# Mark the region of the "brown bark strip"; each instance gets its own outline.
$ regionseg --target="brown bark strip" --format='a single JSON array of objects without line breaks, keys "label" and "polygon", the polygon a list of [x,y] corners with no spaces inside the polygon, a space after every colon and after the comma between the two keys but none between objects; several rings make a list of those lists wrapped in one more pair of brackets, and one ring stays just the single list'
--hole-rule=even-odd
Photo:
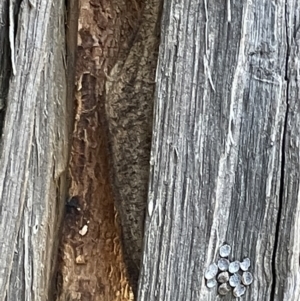
[{"label": "brown bark strip", "polygon": [[119,213],[122,231],[122,243],[130,282],[136,295],[142,252],[142,247],[144,232],[144,223],[149,175],[150,148],[152,133],[153,105],[154,100],[155,80],[159,42],[160,22],[162,0],[148,0],[143,3],[140,15],[139,24],[128,51],[119,55],[118,60],[110,72],[106,85],[106,92],[105,109],[108,126],[110,153],[110,157],[112,164],[112,185],[117,209]]},{"label": "brown bark strip", "polygon": [[[112,77],[111,71],[114,65],[126,61],[137,39],[141,45],[141,37],[136,36],[141,25],[141,3],[126,1],[91,1],[81,0],[80,5],[76,75],[76,98],[77,108],[75,114],[75,126],[73,136],[73,144],[70,167],[71,186],[70,195],[75,196],[68,204],[79,208],[69,208],[66,213],[61,256],[61,284],[59,300],[132,300],[131,290],[126,278],[126,272],[119,239],[118,218],[114,208],[114,200],[109,179],[110,169],[116,166],[108,164],[108,138],[111,142],[117,135],[108,131],[104,107],[110,92],[105,92],[107,79]],[[146,74],[146,88],[142,97],[146,95],[151,109],[153,100],[154,74],[156,60],[150,62],[146,67],[151,66],[151,78]],[[140,63],[141,56],[145,56],[146,60],[152,57],[156,52],[144,55],[147,47],[143,45],[136,58],[136,64]],[[148,140],[151,132],[151,116],[141,108],[140,112],[148,118],[145,124]],[[140,248],[142,240],[140,227],[139,232],[139,238],[138,261],[141,255]],[[122,91],[123,103],[128,95],[126,91]],[[141,202],[143,208],[146,201],[145,194]],[[146,186],[148,179],[143,178],[143,186]],[[126,74],[120,73],[120,77],[126,80]],[[113,189],[119,196],[119,186]],[[86,234],[80,233],[84,228],[88,229]],[[128,224],[122,224],[122,228],[132,226]],[[128,167],[133,162],[127,161]],[[143,219],[143,212],[138,212],[141,216]],[[134,95],[136,100],[140,95]],[[148,141],[146,148],[150,149]],[[127,102],[133,101],[128,97]],[[128,151],[126,147],[122,152]],[[126,116],[129,121],[131,116]],[[142,164],[141,169],[146,167]]]}]

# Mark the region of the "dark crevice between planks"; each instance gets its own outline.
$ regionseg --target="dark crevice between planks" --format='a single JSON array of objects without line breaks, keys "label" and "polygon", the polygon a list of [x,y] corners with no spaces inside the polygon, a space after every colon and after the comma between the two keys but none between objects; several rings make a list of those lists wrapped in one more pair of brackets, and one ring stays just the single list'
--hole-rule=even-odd
[{"label": "dark crevice between planks", "polygon": [[9,44],[9,35],[8,16],[9,18],[8,0],[3,1],[2,7],[3,11],[0,11],[0,17],[2,21],[3,26],[0,26],[0,48],[1,46],[0,53],[0,137],[2,134],[5,118],[5,110],[10,77],[11,77],[11,56]]},{"label": "dark crevice between planks", "polygon": [[[3,1],[2,6],[3,11],[0,11],[0,18],[1,22],[0,31],[0,136],[1,138],[5,119],[5,111],[7,100],[9,85],[10,80],[12,75],[11,56],[11,51],[9,41],[9,1],[5,0],[7,1]],[[14,4],[13,12],[14,24],[14,37],[16,37],[18,25],[18,16],[20,8],[21,0],[17,0]]]},{"label": "dark crevice between planks", "polygon": [[9,5],[13,5],[14,33],[14,38],[16,37],[18,25],[18,18],[20,7],[22,0],[17,0],[10,4],[9,1],[3,1],[2,7],[4,11],[0,12],[1,25],[0,32],[0,43],[1,47],[0,52],[0,135],[1,137],[5,120],[5,111],[7,100],[9,85],[10,80],[12,75],[11,56],[11,51],[9,41]]},{"label": "dark crevice between planks", "polygon": [[[67,127],[68,125],[68,134],[69,140],[65,142],[71,145],[72,141],[72,135],[74,124],[74,104],[75,70],[77,46],[78,19],[79,9],[78,0],[65,0],[64,4],[64,19],[63,21],[65,33],[65,47],[66,51],[64,61],[66,65],[66,71],[67,88],[66,107],[67,111],[66,118],[68,118]],[[66,216],[71,210],[67,206],[67,202],[63,212],[58,213],[57,223],[59,224],[56,235],[57,239],[55,242],[55,251],[53,263],[53,272],[48,294],[50,301],[56,301],[60,294],[62,287],[62,275],[60,269],[61,268],[60,255],[61,250],[60,246],[64,228],[63,225]],[[57,196],[65,195],[66,202],[67,201],[68,195],[66,190],[70,187],[70,179],[67,170],[66,173],[62,174],[58,181],[57,192]],[[61,205],[61,198],[56,198],[57,203],[56,206],[58,209]],[[70,158],[70,152],[68,155],[68,162]],[[63,192],[58,191],[63,188]]]},{"label": "dark crevice between planks", "polygon": [[285,171],[286,141],[288,120],[289,110],[289,105],[288,101],[289,93],[289,62],[290,50],[288,38],[288,21],[286,16],[287,12],[286,12],[285,16],[286,42],[287,48],[285,64],[285,71],[284,78],[286,82],[286,97],[285,101],[286,103],[286,107],[284,119],[282,140],[281,153],[281,159],[282,157],[281,166],[281,176],[280,181],[279,200],[277,218],[276,230],[275,234],[274,247],[272,257],[272,269],[273,281],[271,291],[271,295],[270,299],[271,301],[275,300],[276,293],[277,279],[277,253],[279,243],[279,239],[281,220],[283,202],[284,198],[285,184]]},{"label": "dark crevice between planks", "polygon": [[19,17],[18,19],[19,14],[22,1],[23,0],[14,0],[16,1],[11,3],[15,3],[10,5],[14,5],[13,11],[14,25],[14,38],[16,38],[18,26]]}]

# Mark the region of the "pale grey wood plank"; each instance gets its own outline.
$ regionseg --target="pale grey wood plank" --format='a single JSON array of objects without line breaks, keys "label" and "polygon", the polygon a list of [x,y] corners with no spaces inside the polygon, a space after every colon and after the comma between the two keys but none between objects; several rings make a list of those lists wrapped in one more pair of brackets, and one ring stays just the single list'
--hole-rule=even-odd
[{"label": "pale grey wood plank", "polygon": [[66,175],[68,156],[69,129],[66,108],[66,72],[64,62],[65,57],[64,6],[64,1],[41,1],[24,1],[20,4],[16,2],[18,13],[17,21],[14,25],[16,36],[14,44],[15,56],[16,74],[10,78],[3,134],[1,142],[0,175],[0,227],[1,231],[0,238],[1,251],[0,256],[0,300],[48,300],[55,263],[55,254],[58,244],[58,229],[62,216],[65,198],[66,186]]},{"label": "pale grey wood plank", "polygon": [[[139,300],[216,300],[216,290],[208,290],[205,285],[203,275],[210,262],[216,259],[219,247],[226,242],[232,246],[232,259],[240,260],[247,256],[251,258],[254,281],[242,300],[272,300],[275,238],[277,229],[281,178],[283,133],[286,110],[286,85],[285,74],[287,50],[286,45],[285,1],[230,1],[230,10],[227,1],[168,1],[164,3],[159,61],[157,73],[157,86],[151,158],[150,182],[148,196],[148,214],[146,223],[144,253],[139,288]],[[223,300],[234,300],[231,294]]]}]

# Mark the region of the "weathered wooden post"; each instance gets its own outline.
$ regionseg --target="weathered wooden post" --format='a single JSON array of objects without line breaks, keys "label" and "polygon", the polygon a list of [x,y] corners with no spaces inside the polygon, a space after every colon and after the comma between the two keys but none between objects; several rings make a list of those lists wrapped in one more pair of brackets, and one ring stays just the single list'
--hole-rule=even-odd
[{"label": "weathered wooden post", "polygon": [[[1,126],[0,191],[0,300],[49,300],[53,291],[51,286],[59,237],[58,232],[64,206],[67,186],[66,177],[69,148],[69,136],[73,113],[66,109],[72,107],[72,98],[67,102],[67,95],[71,90],[67,91],[67,69],[71,71],[66,62],[65,13],[65,1],[39,0],[36,1],[3,1],[0,5],[0,39],[4,42],[0,44],[1,79],[0,84],[1,106]],[[68,49],[68,62],[74,66],[74,57]]]},{"label": "weathered wooden post", "polygon": [[[156,91],[148,197],[143,256],[139,280],[138,301],[161,300],[216,300],[217,288],[208,289],[204,277],[205,269],[218,258],[219,247],[226,243],[232,247],[231,259],[250,258],[254,281],[246,290],[243,300],[300,301],[299,256],[299,138],[300,134],[299,77],[299,0],[273,1],[264,0],[224,1],[172,1],[165,1],[161,25],[160,53],[156,81]],[[65,4],[60,1],[4,1],[0,5],[0,98],[0,129],[1,135],[0,174],[0,300],[47,300],[52,297],[52,285],[60,226],[67,187],[66,179],[72,111],[77,15],[75,2],[70,2],[68,13],[75,12],[68,20],[65,36]],[[89,1],[84,8],[92,7],[98,28],[90,26],[89,19],[81,29],[82,58],[90,57],[87,70],[81,69],[85,107],[93,113],[89,125],[90,135],[83,146],[94,159],[103,152],[104,130],[110,139],[111,160],[114,177],[112,182],[122,227],[125,259],[134,290],[138,276],[141,248],[144,201],[147,173],[147,153],[138,148],[148,143],[155,60],[160,4],[154,1],[120,3],[122,14],[110,14],[120,1],[107,3],[107,10],[101,12],[98,3]],[[88,267],[96,265],[91,260],[71,288],[65,276],[62,298],[100,298],[102,271],[90,281]],[[109,167],[102,165],[95,174],[87,173],[70,190],[86,196],[97,196],[96,185],[108,185],[102,174]],[[91,203],[87,197],[83,202],[93,220],[89,225],[96,237],[101,223],[96,197]],[[91,129],[90,124],[105,114],[108,127],[97,132],[101,125]],[[115,287],[103,294],[120,298],[129,290]],[[102,254],[101,244],[106,238],[105,234],[97,243],[97,253]],[[113,234],[106,246],[117,246]],[[104,283],[111,283],[124,276],[121,272],[119,276]],[[101,166],[104,157],[99,161],[94,160],[95,166]],[[93,154],[91,140],[98,146]],[[63,275],[75,275],[71,269]],[[232,300],[230,292],[223,300]],[[114,257],[120,260],[118,249]],[[87,184],[94,177],[92,185]]]},{"label": "weathered wooden post", "polygon": [[[139,301],[160,300],[216,300],[217,288],[208,289],[204,280],[204,271],[218,256],[219,247],[226,243],[232,246],[232,259],[240,260],[249,256],[254,280],[242,300],[300,300],[299,285],[299,125],[299,15],[297,9],[299,1],[214,1],[190,1],[164,1],[157,83],[151,158],[151,166],[144,250],[139,289]],[[224,300],[234,299],[231,293]]]}]

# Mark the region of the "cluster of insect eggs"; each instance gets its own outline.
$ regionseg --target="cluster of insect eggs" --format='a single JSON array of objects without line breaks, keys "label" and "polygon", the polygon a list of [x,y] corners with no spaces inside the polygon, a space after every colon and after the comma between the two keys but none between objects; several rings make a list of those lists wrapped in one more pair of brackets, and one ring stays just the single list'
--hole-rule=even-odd
[{"label": "cluster of insect eggs", "polygon": [[246,286],[249,286],[253,281],[253,276],[248,270],[250,266],[250,258],[245,258],[242,262],[236,261],[229,262],[228,258],[232,248],[228,245],[223,245],[220,249],[219,253],[220,257],[217,263],[212,263],[207,269],[204,276],[206,279],[206,284],[208,288],[213,288],[219,284],[218,289],[218,293],[221,295],[227,295],[233,288],[233,295],[238,298],[245,294],[246,290]]}]

